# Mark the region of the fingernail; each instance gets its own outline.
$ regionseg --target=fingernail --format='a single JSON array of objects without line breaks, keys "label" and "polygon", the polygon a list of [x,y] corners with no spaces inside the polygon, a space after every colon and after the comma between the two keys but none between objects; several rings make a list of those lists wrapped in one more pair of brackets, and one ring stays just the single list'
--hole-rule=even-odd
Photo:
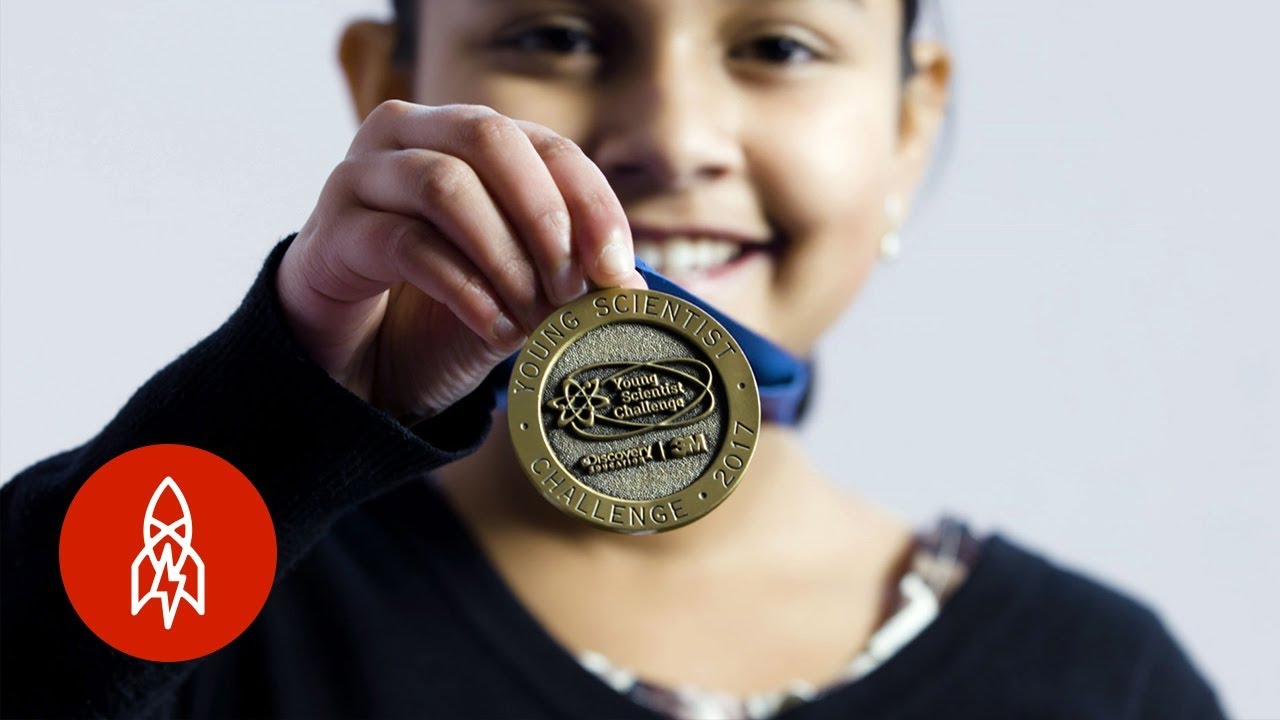
[{"label": "fingernail", "polygon": [[507,315],[500,313],[497,317],[494,323],[494,334],[497,340],[505,344],[512,344],[524,338],[523,333]]},{"label": "fingernail", "polygon": [[573,262],[567,260],[555,273],[555,285],[559,303],[566,303],[586,292],[586,283],[581,273]]},{"label": "fingernail", "polygon": [[626,251],[625,236],[621,230],[615,229],[610,234],[597,260],[597,268],[604,273],[615,277],[629,275],[634,268],[634,257]]}]

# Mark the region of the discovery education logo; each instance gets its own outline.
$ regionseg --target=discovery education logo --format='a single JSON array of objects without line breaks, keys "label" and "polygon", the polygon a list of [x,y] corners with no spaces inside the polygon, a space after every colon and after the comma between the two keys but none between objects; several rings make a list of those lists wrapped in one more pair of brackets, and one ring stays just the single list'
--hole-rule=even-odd
[{"label": "discovery education logo", "polygon": [[231,464],[207,451],[185,445],[167,444],[142,447],[117,456],[91,475],[72,501],[63,524],[59,548],[59,561],[64,586],[72,606],[91,631],[117,650],[142,659],[171,662],[197,658],[220,649],[241,634],[259,613],[270,591],[276,567],[276,545],[273,525],[265,503],[250,481]]}]

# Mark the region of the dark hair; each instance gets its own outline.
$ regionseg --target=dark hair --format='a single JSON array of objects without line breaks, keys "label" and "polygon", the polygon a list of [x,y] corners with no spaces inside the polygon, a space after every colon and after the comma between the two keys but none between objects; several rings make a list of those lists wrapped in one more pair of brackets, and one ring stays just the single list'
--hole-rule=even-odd
[{"label": "dark hair", "polygon": [[[392,0],[394,17],[397,26],[393,57],[394,62],[401,67],[412,67],[416,54],[416,45],[417,11],[420,0]],[[903,0],[903,19],[900,45],[902,69],[904,79],[914,73],[915,69],[910,49],[911,36],[917,21],[919,10],[919,0]]]}]

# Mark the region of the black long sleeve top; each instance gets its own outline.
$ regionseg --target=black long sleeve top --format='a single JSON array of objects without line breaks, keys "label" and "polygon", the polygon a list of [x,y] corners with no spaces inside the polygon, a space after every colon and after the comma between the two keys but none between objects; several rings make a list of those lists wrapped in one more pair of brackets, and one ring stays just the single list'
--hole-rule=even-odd
[{"label": "black long sleeve top", "polygon": [[[147,381],[107,426],[87,443],[28,467],[0,489],[0,620],[0,715],[7,717],[392,717],[651,718],[657,715],[620,694],[577,662],[521,605],[428,479],[431,470],[473,451],[489,431],[493,399],[480,389],[433,419],[409,428],[350,393],[309,360],[290,333],[275,291],[275,273],[293,234],[276,245],[240,306],[226,323]],[[1223,715],[1214,692],[1151,609],[1049,561],[998,532],[993,534],[968,579],[925,630],[869,675],[782,714],[787,718],[1215,718]],[[160,664],[127,656],[96,638],[73,611],[58,575],[58,544],[61,522],[76,491],[98,467],[122,452],[153,443],[181,443],[209,450],[233,463],[256,485],[272,515],[278,543],[277,578],[265,606],[248,630],[224,649],[193,661]]]}]

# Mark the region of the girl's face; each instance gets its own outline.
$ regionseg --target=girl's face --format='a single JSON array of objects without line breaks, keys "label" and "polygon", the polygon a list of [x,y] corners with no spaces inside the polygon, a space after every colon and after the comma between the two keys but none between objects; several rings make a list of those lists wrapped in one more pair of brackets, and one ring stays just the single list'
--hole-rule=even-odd
[{"label": "girl's face", "polygon": [[542,124],[578,143],[610,180],[630,219],[637,254],[708,302],[793,351],[804,355],[854,296],[877,257],[879,239],[890,227],[885,201],[892,197],[905,206],[917,181],[942,112],[947,72],[945,54],[937,47],[916,47],[921,70],[904,84],[901,65],[901,0],[420,0],[417,53],[409,99],[422,104],[476,103],[516,118]]}]

